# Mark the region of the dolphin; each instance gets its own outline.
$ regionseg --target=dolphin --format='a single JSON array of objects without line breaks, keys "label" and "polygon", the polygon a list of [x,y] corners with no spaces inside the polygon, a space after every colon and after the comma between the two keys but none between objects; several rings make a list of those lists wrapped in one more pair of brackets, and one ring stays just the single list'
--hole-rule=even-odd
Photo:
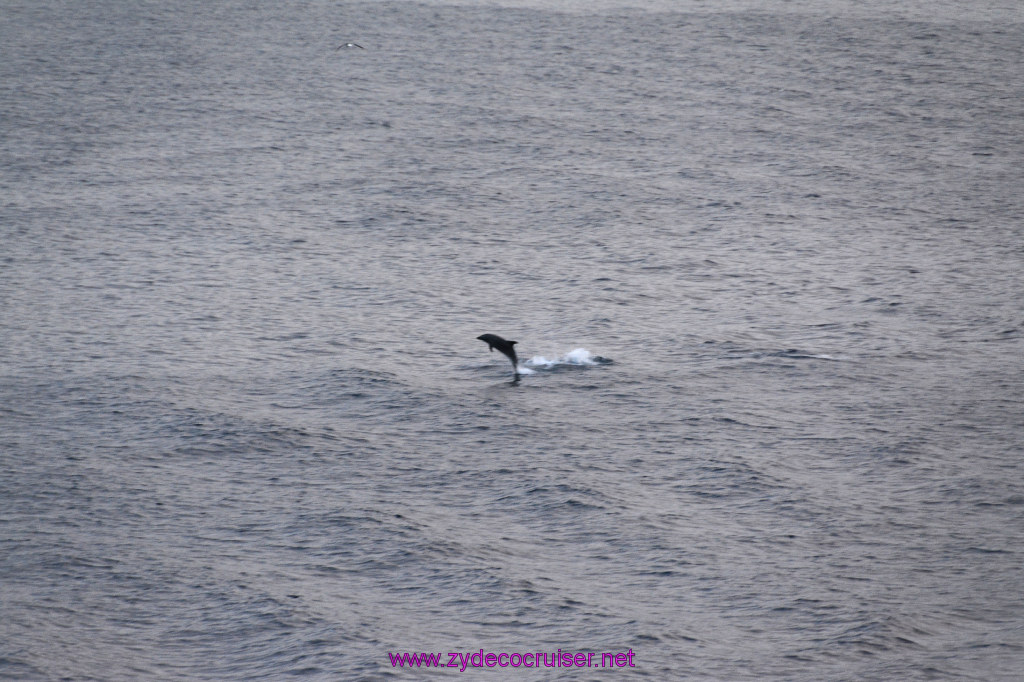
[{"label": "dolphin", "polygon": [[476,338],[487,343],[491,352],[496,348],[503,354],[509,358],[513,366],[516,376],[518,376],[518,362],[514,346],[517,342],[504,339],[494,334],[484,334]]}]

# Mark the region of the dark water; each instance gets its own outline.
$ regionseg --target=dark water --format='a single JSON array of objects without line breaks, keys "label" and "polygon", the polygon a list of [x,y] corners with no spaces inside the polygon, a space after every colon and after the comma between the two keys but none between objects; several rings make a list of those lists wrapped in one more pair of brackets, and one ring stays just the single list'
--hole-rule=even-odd
[{"label": "dark water", "polygon": [[[387,652],[635,652],[633,669],[485,668],[450,675],[467,679],[1014,680],[1024,673],[1024,198],[1024,10],[993,0],[967,8],[879,3],[649,3],[647,12],[611,3],[419,4],[404,2],[6,2],[0,16],[0,678],[34,680],[421,678],[392,668]],[[515,339],[528,373],[513,383],[509,362],[474,338],[487,331]]]}]

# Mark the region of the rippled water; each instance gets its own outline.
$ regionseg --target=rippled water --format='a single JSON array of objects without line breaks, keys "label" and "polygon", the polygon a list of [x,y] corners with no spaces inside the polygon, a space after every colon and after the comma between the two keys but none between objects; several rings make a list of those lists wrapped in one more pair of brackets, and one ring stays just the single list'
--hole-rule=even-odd
[{"label": "rippled water", "polygon": [[[701,3],[445,2],[10,2],[0,3],[0,674],[12,679],[414,679],[426,673],[393,670],[388,652],[635,651],[635,665],[611,675],[650,679],[1018,679],[1024,667],[1024,465],[1024,181],[1024,11],[1004,4]],[[611,679],[599,669],[471,669],[468,679]],[[515,382],[508,361],[475,339],[484,332],[516,339],[525,371]]]}]

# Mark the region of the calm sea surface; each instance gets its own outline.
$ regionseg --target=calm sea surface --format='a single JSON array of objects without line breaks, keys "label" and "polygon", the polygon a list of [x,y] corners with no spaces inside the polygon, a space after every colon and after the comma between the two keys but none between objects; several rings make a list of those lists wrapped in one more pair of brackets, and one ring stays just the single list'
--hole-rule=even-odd
[{"label": "calm sea surface", "polygon": [[[1019,680],[1024,671],[1024,11],[1018,3],[712,2],[329,2],[0,0],[0,678],[23,680],[699,679],[716,680]],[[393,669],[391,653],[478,652],[629,652],[635,668]],[[514,382],[509,361],[474,338],[486,332],[517,340],[524,374]]]}]

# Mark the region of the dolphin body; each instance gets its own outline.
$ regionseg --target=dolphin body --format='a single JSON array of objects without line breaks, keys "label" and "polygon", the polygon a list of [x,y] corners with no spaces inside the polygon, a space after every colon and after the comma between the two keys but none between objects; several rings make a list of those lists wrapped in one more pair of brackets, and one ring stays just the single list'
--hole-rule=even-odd
[{"label": "dolphin body", "polygon": [[494,334],[484,334],[476,338],[487,343],[491,352],[496,348],[503,354],[509,358],[513,366],[516,376],[518,376],[518,362],[514,346],[517,342],[504,339]]}]

